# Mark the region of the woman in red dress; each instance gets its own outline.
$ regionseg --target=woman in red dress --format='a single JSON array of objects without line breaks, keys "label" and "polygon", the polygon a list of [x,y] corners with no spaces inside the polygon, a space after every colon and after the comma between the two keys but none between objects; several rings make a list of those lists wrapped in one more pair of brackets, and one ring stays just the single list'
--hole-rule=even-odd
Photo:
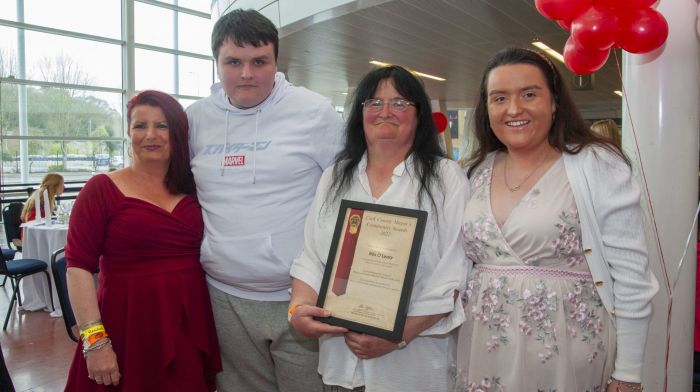
[{"label": "woman in red dress", "polygon": [[[70,371],[66,391],[215,391],[215,374],[221,370],[219,349],[205,277],[199,262],[200,243],[203,233],[203,223],[188,158],[188,123],[182,107],[169,95],[155,91],[143,91],[128,103],[128,132],[133,153],[132,165],[121,170],[96,176],[89,180],[77,198],[71,216],[66,250],[68,286],[71,302],[81,334]],[[95,287],[93,273],[99,268],[99,285]]]}]

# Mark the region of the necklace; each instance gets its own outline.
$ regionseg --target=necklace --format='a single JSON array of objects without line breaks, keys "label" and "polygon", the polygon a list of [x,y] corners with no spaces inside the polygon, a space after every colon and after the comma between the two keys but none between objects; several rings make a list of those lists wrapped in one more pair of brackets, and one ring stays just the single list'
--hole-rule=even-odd
[{"label": "necklace", "polygon": [[511,187],[508,182],[507,175],[507,167],[508,159],[509,155],[507,153],[504,163],[504,167],[503,171],[504,181],[507,188],[510,192],[515,192],[519,190],[534,174],[543,164],[545,161],[546,154],[542,154],[542,157],[539,163],[518,185]]}]

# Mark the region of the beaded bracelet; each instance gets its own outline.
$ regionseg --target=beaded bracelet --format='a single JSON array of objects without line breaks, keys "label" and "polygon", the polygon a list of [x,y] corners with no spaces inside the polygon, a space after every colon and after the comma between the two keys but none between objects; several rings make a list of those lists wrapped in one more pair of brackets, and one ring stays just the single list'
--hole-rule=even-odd
[{"label": "beaded bracelet", "polygon": [[[610,385],[615,380],[618,384],[615,392],[643,392],[644,389],[641,383],[630,382],[618,380],[613,378],[611,378],[607,381],[607,385]],[[620,387],[621,386],[625,388],[623,391]]]},{"label": "beaded bracelet", "polygon": [[77,328],[81,331],[86,330],[87,328],[102,324],[102,322],[100,318],[98,318],[98,319],[84,323]]},{"label": "beaded bracelet", "polygon": [[83,349],[83,354],[84,358],[87,358],[88,353],[90,352],[99,350],[106,346],[111,345],[111,339],[107,338],[105,338],[90,346],[84,346]]}]

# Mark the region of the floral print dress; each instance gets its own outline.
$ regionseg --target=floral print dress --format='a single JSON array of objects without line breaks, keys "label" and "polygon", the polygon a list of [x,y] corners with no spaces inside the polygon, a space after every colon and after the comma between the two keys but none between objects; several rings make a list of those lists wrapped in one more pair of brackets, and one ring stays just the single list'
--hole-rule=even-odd
[{"label": "floral print dress", "polygon": [[590,392],[605,390],[605,383],[612,370],[615,346],[614,328],[596,290],[582,249],[578,213],[561,158],[551,167],[514,208],[505,222],[499,227],[491,210],[490,189],[495,153],[491,153],[471,175],[472,197],[466,208],[464,229],[466,253],[475,264],[468,278],[464,303],[467,319],[460,331],[456,379],[457,391]]}]

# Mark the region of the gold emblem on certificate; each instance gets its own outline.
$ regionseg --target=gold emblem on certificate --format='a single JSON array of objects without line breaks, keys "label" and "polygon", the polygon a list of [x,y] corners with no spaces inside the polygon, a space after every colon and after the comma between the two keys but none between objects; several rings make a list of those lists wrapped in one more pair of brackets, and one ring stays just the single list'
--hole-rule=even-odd
[{"label": "gold emblem on certificate", "polygon": [[423,235],[427,213],[423,211],[342,200],[317,305],[331,311],[332,317],[318,319],[321,321],[343,326],[353,330],[395,340],[401,339]]}]

